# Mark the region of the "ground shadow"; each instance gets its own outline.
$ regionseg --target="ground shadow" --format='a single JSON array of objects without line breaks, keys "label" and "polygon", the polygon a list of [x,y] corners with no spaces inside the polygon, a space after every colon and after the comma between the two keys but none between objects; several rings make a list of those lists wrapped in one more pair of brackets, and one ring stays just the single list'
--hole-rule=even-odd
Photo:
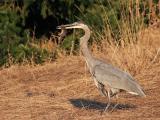
[{"label": "ground shadow", "polygon": [[[72,105],[75,105],[73,106],[80,108],[89,109],[104,110],[106,108],[107,104],[108,103],[104,103],[90,100],[84,99],[72,99],[68,100],[70,101]],[[136,108],[135,105],[129,104],[123,104],[111,103],[110,107],[108,108],[121,109],[131,109]]]}]

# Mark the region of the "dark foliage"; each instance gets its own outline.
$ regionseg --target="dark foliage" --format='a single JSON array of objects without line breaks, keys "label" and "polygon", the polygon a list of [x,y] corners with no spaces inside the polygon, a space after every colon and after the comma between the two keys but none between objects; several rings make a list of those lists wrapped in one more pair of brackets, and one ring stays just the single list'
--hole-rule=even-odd
[{"label": "dark foliage", "polygon": [[[129,1],[127,0],[121,1],[123,0],[114,0],[116,1],[108,0],[88,0],[84,1],[80,0],[37,0],[2,0],[0,3],[0,61],[0,65],[7,64],[11,56],[13,58],[13,62],[21,62],[25,59],[31,61],[31,57],[35,63],[40,63],[44,61],[50,54],[45,50],[40,48],[34,47],[31,44],[31,37],[33,37],[32,42],[39,43],[39,39],[43,36],[50,37],[51,33],[56,32],[56,26],[62,24],[70,23],[76,21],[81,20],[88,24],[94,31],[92,32],[101,32],[105,28],[106,22],[112,30],[112,35],[115,40],[120,40],[120,27],[122,20],[125,21],[129,16],[130,20],[130,24],[134,25],[137,21],[134,24],[131,18],[131,14],[129,8]],[[66,50],[70,50],[71,44],[71,39],[74,38],[75,47],[73,48],[78,49],[79,42],[77,39],[77,34],[71,35],[66,38],[64,42],[61,46]],[[144,8],[143,1],[140,1],[140,13],[143,13],[145,10],[144,18],[144,22],[148,23],[149,19],[148,17],[149,11],[149,7]],[[134,0],[132,8],[134,16],[136,13],[136,5]],[[133,32],[138,31],[133,25]],[[154,0],[154,3],[158,3],[158,0]]]}]

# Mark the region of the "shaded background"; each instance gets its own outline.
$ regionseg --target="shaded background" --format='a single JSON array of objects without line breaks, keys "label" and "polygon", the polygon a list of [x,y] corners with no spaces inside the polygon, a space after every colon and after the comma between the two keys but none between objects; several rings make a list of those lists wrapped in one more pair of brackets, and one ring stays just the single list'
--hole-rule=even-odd
[{"label": "shaded background", "polygon": [[[11,61],[14,63],[20,63],[26,60],[30,62],[41,63],[45,61],[49,58],[55,59],[56,57],[55,52],[51,52],[46,49],[41,47],[43,41],[48,41],[54,33],[55,36],[57,33],[56,26],[59,25],[81,20],[90,26],[95,34],[102,33],[102,31],[106,29],[107,25],[112,31],[112,36],[115,41],[119,41],[121,38],[120,26],[122,22],[129,20],[129,25],[133,28],[132,32],[134,33],[138,31],[139,28],[137,26],[138,23],[143,22],[147,26],[156,18],[157,18],[160,12],[160,2],[157,0],[150,0],[146,1],[140,0],[130,0],[132,1],[124,0],[114,0],[116,1],[108,0],[90,0],[86,1],[76,0],[62,0],[58,1],[54,0],[4,0],[6,1],[1,0],[0,3],[0,61],[0,65],[9,66]],[[79,43],[78,39],[77,34],[71,34],[73,32],[71,31],[68,36],[60,47],[66,50],[66,51],[70,51],[72,43],[72,39],[74,38],[74,51],[78,50]],[[51,40],[55,43],[56,38]],[[83,32],[77,32],[81,34]],[[91,37],[91,42],[93,41]]]}]

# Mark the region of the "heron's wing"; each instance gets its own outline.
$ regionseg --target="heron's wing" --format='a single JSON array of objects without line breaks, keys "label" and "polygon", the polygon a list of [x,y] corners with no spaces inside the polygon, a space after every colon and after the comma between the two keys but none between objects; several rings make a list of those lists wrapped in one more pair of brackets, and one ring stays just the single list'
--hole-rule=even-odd
[{"label": "heron's wing", "polygon": [[101,63],[97,65],[94,68],[94,77],[101,83],[105,85],[109,85],[112,89],[113,88],[125,90],[129,92],[143,96],[145,95],[140,86],[132,77],[131,75],[119,69],[112,66],[113,65],[104,64],[106,63]]}]

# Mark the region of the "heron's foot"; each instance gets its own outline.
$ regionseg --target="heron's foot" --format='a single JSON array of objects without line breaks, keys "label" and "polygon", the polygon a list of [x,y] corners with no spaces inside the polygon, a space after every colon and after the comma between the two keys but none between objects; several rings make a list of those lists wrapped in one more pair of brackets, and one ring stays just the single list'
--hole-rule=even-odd
[{"label": "heron's foot", "polygon": [[118,105],[118,102],[116,105],[115,104],[111,111],[112,113],[114,110]]},{"label": "heron's foot", "polygon": [[109,109],[110,103],[108,103],[104,110],[102,110],[100,115],[104,114],[105,112],[109,112]]},{"label": "heron's foot", "polygon": [[111,103],[108,103],[104,111],[105,112],[109,110],[110,104]]}]

